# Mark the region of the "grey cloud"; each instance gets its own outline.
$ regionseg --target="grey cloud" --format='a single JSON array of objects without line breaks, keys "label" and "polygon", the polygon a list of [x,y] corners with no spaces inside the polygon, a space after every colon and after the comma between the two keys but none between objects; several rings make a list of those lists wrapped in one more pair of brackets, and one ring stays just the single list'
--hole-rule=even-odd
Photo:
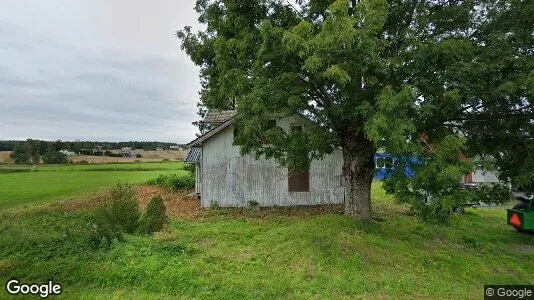
[{"label": "grey cloud", "polygon": [[155,53],[128,53],[122,56],[120,51],[85,49],[34,34],[0,19],[0,114],[3,124],[0,130],[0,139],[33,137],[51,139],[145,140],[160,140],[185,142],[194,137],[195,128],[189,123],[195,120],[196,104],[198,97],[198,72],[189,64],[185,66],[183,57],[169,57]]}]

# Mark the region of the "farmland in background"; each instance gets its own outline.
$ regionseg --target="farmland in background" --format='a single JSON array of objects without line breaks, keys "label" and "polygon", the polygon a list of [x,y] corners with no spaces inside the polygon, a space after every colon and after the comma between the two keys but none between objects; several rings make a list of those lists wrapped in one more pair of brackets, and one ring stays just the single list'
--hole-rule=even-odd
[{"label": "farmland in background", "polygon": [[0,166],[0,208],[21,204],[48,201],[53,199],[78,196],[111,186],[119,182],[138,184],[162,174],[188,174],[183,169],[183,162],[167,162],[163,163],[108,164],[98,165],[67,165],[53,166],[39,165],[35,167],[31,166],[8,165]]},{"label": "farmland in background", "polygon": [[[133,152],[140,154],[141,158],[131,157],[110,157],[104,156],[82,155],[78,155],[69,157],[69,161],[76,163],[85,162],[97,164],[108,163],[123,163],[146,162],[178,161],[183,161],[188,150],[169,150],[159,151],[145,150],[139,149],[141,150],[133,150]],[[0,164],[9,164],[13,163],[9,156],[12,151],[0,151]],[[114,153],[120,153],[120,150],[110,150]]]},{"label": "farmland in background", "polygon": [[6,163],[10,162],[10,158],[9,156],[11,152],[12,151],[0,151],[0,164]]}]

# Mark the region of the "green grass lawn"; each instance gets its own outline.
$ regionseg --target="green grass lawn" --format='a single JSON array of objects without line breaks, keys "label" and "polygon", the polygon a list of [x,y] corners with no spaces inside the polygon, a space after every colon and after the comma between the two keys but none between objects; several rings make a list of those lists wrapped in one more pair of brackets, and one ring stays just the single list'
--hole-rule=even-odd
[{"label": "green grass lawn", "polygon": [[[66,197],[77,196],[113,185],[119,181],[133,184],[143,182],[160,174],[187,173],[183,169],[183,163],[177,162],[170,163],[153,163],[86,165],[44,166],[32,168],[27,172],[0,172],[0,209],[14,205],[53,200],[60,197]],[[11,168],[21,168],[11,166]]]},{"label": "green grass lawn", "polygon": [[128,236],[125,243],[115,245],[109,250],[91,250],[87,244],[87,224],[91,214],[87,212],[66,212],[54,206],[0,212],[0,283],[14,277],[29,282],[45,282],[51,278],[63,285],[65,298],[184,298],[238,299],[309,298],[443,298],[454,299],[483,298],[483,284],[534,284],[534,236],[514,232],[505,223],[505,209],[468,209],[466,215],[453,217],[448,225],[434,225],[421,222],[403,207],[395,204],[382,191],[379,184],[374,184],[373,191],[374,215],[383,221],[359,222],[339,214],[325,214],[306,217],[291,216],[285,211],[260,216],[254,211],[234,212],[210,211],[202,218],[191,220],[172,219],[171,228],[154,236]]}]

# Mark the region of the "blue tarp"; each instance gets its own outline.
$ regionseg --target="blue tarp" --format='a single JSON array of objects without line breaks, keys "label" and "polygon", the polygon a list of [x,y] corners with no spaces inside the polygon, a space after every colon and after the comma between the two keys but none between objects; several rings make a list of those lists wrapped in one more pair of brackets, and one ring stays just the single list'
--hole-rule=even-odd
[{"label": "blue tarp", "polygon": [[396,170],[400,164],[401,168],[404,164],[404,173],[406,177],[411,178],[416,174],[412,169],[412,166],[415,165],[421,164],[420,160],[413,156],[409,157],[398,158],[393,156],[389,154],[384,153],[384,154],[374,154],[375,168],[375,179],[382,180],[391,176]]}]

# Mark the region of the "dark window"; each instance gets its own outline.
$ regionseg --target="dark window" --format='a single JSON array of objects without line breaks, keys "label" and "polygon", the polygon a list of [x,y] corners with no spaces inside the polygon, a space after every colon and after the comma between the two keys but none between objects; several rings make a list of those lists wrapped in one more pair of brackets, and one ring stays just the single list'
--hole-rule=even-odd
[{"label": "dark window", "polygon": [[233,131],[233,144],[237,145],[238,143],[237,141],[236,143],[236,138],[239,134],[240,136],[241,129],[236,126],[234,126]]},{"label": "dark window", "polygon": [[288,191],[291,192],[308,192],[309,190],[309,170],[304,171],[290,170],[289,169],[288,180]]},{"label": "dark window", "polygon": [[301,125],[295,124],[291,124],[290,127],[291,132],[294,132],[303,131],[303,126]]},{"label": "dark window", "polygon": [[277,121],[274,119],[269,119],[271,120],[267,120],[266,124],[266,128],[265,129],[267,130],[275,128],[277,125]]}]

